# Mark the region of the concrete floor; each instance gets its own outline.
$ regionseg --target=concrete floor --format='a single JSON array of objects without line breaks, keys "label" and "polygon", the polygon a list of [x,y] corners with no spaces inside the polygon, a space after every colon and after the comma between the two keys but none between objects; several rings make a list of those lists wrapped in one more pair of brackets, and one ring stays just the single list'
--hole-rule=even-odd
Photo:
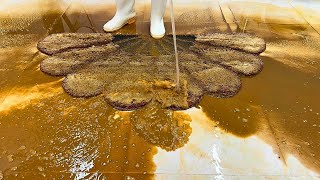
[{"label": "concrete floor", "polygon": [[[123,123],[118,131],[106,126],[108,119],[120,116],[125,122],[127,114],[115,111],[95,98],[87,99],[78,99],[67,96],[61,87],[61,78],[48,76],[39,71],[39,63],[45,58],[36,50],[36,42],[50,33],[69,32],[102,32],[101,26],[114,15],[114,2],[110,0],[45,0],[2,0],[0,10],[0,134],[0,179],[85,179],[102,179],[106,177],[113,179],[235,179],[320,179],[320,108],[319,104],[320,72],[320,22],[320,1],[284,0],[277,1],[265,0],[221,0],[217,1],[175,0],[177,34],[195,34],[215,32],[242,32],[254,34],[265,39],[267,43],[267,49],[262,55],[266,66],[260,75],[243,79],[243,88],[237,96],[229,99],[217,99],[205,97],[199,108],[195,108],[185,111],[192,119],[191,126],[192,132],[187,143],[181,148],[172,152],[168,152],[156,146],[147,144],[148,140],[132,134],[129,125]],[[136,23],[125,27],[114,34],[140,34],[148,35],[148,30],[150,5],[148,1],[137,0],[136,6],[138,14]],[[166,11],[165,18],[167,33],[171,34],[169,12]],[[138,148],[134,149],[133,144],[137,144]]]}]

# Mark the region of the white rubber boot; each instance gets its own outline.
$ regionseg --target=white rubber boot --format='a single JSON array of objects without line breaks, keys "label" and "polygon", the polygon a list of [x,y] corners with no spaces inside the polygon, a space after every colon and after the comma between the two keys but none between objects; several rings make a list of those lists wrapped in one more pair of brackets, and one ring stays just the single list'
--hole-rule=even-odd
[{"label": "white rubber boot", "polygon": [[162,38],[165,34],[165,30],[163,18],[164,13],[166,8],[167,0],[152,0],[151,5],[151,20],[150,18],[151,23],[150,28],[150,33],[153,38],[158,39]]},{"label": "white rubber boot", "polygon": [[116,0],[116,13],[114,17],[104,25],[103,29],[107,32],[110,32],[118,30],[124,26],[124,25],[134,23],[136,14],[135,9],[134,11],[135,0]]}]

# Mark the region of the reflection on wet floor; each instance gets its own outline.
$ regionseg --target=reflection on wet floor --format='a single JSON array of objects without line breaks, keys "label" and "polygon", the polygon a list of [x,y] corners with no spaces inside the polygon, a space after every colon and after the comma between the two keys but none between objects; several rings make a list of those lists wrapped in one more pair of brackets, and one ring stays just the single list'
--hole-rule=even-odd
[{"label": "reflection on wet floor", "polygon": [[319,140],[320,136],[320,128],[319,123],[320,117],[320,113],[317,90],[320,88],[319,77],[311,75],[291,69],[284,65],[270,58],[264,57],[265,67],[261,74],[251,79],[243,79],[244,85],[238,95],[231,99],[213,99],[209,97],[204,98],[201,104],[202,110],[222,129],[229,133],[242,137],[247,137],[255,134],[259,136],[263,139],[267,138],[262,131],[271,131],[276,140],[277,144],[282,151],[280,155],[294,154],[309,167],[318,171],[320,162],[318,158],[320,146]]},{"label": "reflection on wet floor", "polygon": [[[245,139],[257,137],[270,145],[284,166],[290,163],[288,156],[293,155],[305,166],[316,172],[320,173],[320,115],[318,90],[320,86],[319,59],[319,26],[314,19],[320,16],[309,16],[302,1],[291,1],[291,4],[281,3],[237,2],[229,1],[209,2],[191,8],[194,3],[177,5],[177,26],[178,34],[213,32],[246,32],[255,34],[267,40],[267,51],[262,54],[265,66],[261,74],[253,78],[243,78],[243,87],[238,95],[229,99],[219,99],[206,96],[201,103],[201,109],[212,123],[202,124],[203,117],[197,120],[191,119],[183,112],[168,112],[160,108],[149,108],[131,113],[127,112],[118,112],[106,105],[102,98],[81,99],[73,98],[62,92],[60,77],[51,77],[44,74],[39,70],[39,64],[45,57],[36,51],[36,42],[48,34],[62,32],[101,32],[101,25],[112,16],[114,6],[108,11],[101,11],[108,8],[109,3],[96,7],[93,1],[82,3],[58,3],[35,0],[21,3],[21,7],[30,9],[27,15],[22,14],[14,2],[7,1],[3,2],[10,10],[0,8],[0,87],[0,179],[15,179],[24,177],[26,179],[40,179],[100,178],[105,177],[113,179],[133,178],[140,179],[153,179],[157,169],[163,168],[161,161],[169,161],[163,157],[169,153],[161,149],[179,151],[196,155],[196,161],[192,161],[194,166],[209,158],[212,152],[218,153],[213,147],[203,150],[206,144],[212,144],[209,137],[215,137],[213,129],[218,128],[227,136],[233,136]],[[146,34],[148,30],[148,6],[138,2],[139,11],[137,23],[126,27],[115,33],[120,34]],[[214,171],[222,173],[226,168],[215,155],[210,168],[217,167]],[[250,174],[250,170],[242,168],[240,162],[237,168]],[[195,167],[190,167],[186,169],[196,175]],[[189,158],[183,158],[182,162],[190,162]],[[207,13],[198,14],[200,9]],[[168,23],[167,29],[170,34],[170,27]],[[157,159],[153,160],[158,150]],[[210,3],[211,10],[207,8]]]},{"label": "reflection on wet floor", "polygon": [[152,158],[156,151],[155,147],[145,142],[132,127],[130,120],[127,114],[120,114],[96,98],[92,99],[74,99],[63,93],[60,93],[54,97],[46,99],[28,106],[21,110],[14,110],[7,114],[2,116],[1,126],[6,128],[1,130],[0,137],[2,137],[1,146],[1,164],[0,168],[5,170],[4,173],[8,179],[14,179],[19,178],[32,179],[33,177],[58,178],[70,178],[81,179],[85,177],[103,177],[121,179],[127,176],[139,179],[149,179],[152,175],[155,168]]}]

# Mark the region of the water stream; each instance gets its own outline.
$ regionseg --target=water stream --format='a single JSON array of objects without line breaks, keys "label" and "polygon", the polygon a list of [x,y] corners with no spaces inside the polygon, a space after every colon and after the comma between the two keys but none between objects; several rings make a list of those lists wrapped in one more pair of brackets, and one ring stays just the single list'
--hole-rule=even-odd
[{"label": "water stream", "polygon": [[177,50],[176,36],[175,25],[174,15],[173,4],[173,0],[170,0],[170,12],[171,18],[172,30],[174,45],[175,56],[176,70],[176,78],[177,90],[181,89],[179,87],[179,79],[180,75],[179,62]]}]

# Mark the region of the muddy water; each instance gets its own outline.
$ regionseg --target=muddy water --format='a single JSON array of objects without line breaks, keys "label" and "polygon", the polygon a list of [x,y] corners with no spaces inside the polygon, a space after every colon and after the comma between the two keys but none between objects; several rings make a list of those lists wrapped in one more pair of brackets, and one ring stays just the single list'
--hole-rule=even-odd
[{"label": "muddy water", "polygon": [[242,137],[247,137],[253,135],[257,135],[264,139],[268,139],[263,131],[268,131],[275,136],[276,142],[276,146],[280,147],[285,155],[291,153],[295,155],[309,167],[319,171],[320,159],[319,161],[320,151],[320,113],[319,102],[320,96],[318,92],[320,85],[320,74],[307,74],[290,68],[271,58],[263,57],[265,64],[264,70],[256,77],[243,79],[243,87],[239,94],[232,98],[228,99],[214,99],[206,96],[202,101],[200,105],[202,109],[212,120],[216,122],[217,126],[229,133]]},{"label": "muddy water", "polygon": [[[32,25],[25,23],[20,23],[21,27],[18,31],[12,24],[2,31],[1,37],[0,76],[1,80],[0,103],[0,174],[9,179],[23,178],[28,179],[58,178],[67,179],[71,177],[108,177],[118,179],[125,177],[135,177],[139,179],[152,179],[156,167],[153,161],[153,157],[156,152],[155,146],[182,147],[186,142],[188,137],[176,138],[176,143],[172,143],[175,137],[170,133],[165,136],[155,133],[153,138],[168,140],[165,144],[158,144],[152,138],[148,138],[150,132],[138,135],[137,126],[127,113],[120,113],[107,106],[100,98],[84,99],[71,98],[62,91],[60,78],[48,76],[39,71],[39,63],[44,57],[38,53],[35,47],[37,40],[44,37],[46,33],[70,31],[92,31],[102,23],[97,21],[92,28],[81,28],[75,23],[65,23],[68,21],[73,22],[80,19],[82,24],[91,25],[86,14],[73,14],[68,12],[59,18],[61,14],[45,14],[45,18],[40,17],[32,21]],[[274,149],[282,149],[278,156],[285,161],[286,154],[293,154],[305,165],[319,172],[320,162],[320,116],[319,101],[320,97],[318,91],[320,87],[319,57],[314,54],[314,47],[318,42],[309,45],[301,35],[292,36],[293,32],[303,32],[303,37],[317,38],[308,34],[309,30],[303,26],[291,25],[284,26],[264,25],[257,27],[254,22],[249,22],[246,31],[255,32],[265,38],[268,43],[267,51],[262,55],[265,63],[265,68],[259,75],[251,78],[243,78],[243,88],[236,97],[228,99],[220,99],[205,97],[201,103],[201,108],[215,124],[229,134],[245,138],[252,135],[256,135],[272,145]],[[187,133],[191,133],[190,127],[184,123],[180,126],[178,122],[172,121],[167,121],[167,113],[155,113],[161,123],[170,127],[184,127]],[[135,113],[140,117],[149,118],[152,113],[147,109]],[[135,33],[135,26],[129,26],[116,33]],[[295,64],[282,54],[289,50],[294,59]],[[275,138],[275,143],[269,142],[265,134],[272,134]],[[300,54],[295,52],[302,47],[306,53]],[[14,22],[25,22],[25,19],[14,19]],[[315,63],[305,63],[302,59],[307,59]],[[155,50],[151,52],[155,55],[162,51]],[[100,13],[95,17],[103,17]],[[275,34],[281,37],[276,39]],[[7,21],[1,18],[1,22]]]},{"label": "muddy water", "polygon": [[[293,154],[308,167],[319,172],[320,168],[320,108],[319,103],[320,96],[318,92],[320,85],[320,56],[318,53],[320,38],[319,34],[308,25],[284,24],[262,24],[252,19],[248,19],[245,33],[253,33],[265,39],[267,43],[267,49],[262,55],[265,64],[262,72],[257,76],[250,78],[243,78],[242,90],[234,97],[230,99],[213,99],[209,97],[205,97],[201,103],[202,110],[221,128],[231,134],[242,137],[247,137],[253,135],[257,135],[273,146],[275,150],[280,148],[279,157],[285,162],[286,155]],[[237,32],[243,32],[242,25],[245,22],[241,20],[238,24]],[[269,142],[270,136],[274,136],[274,142]]]},{"label": "muddy water", "polygon": [[9,113],[2,116],[0,137],[2,138],[1,145],[1,162],[0,167],[8,179],[24,178],[28,179],[39,178],[73,178],[80,179],[85,177],[96,176],[119,179],[126,177],[134,177],[140,179],[149,179],[155,168],[152,158],[156,151],[155,147],[148,144],[140,137],[135,133],[130,124],[130,119],[125,115],[119,114],[109,107],[105,106],[105,102],[95,99],[75,99],[71,98],[62,92],[54,97],[33,103],[21,110],[14,110]]}]

